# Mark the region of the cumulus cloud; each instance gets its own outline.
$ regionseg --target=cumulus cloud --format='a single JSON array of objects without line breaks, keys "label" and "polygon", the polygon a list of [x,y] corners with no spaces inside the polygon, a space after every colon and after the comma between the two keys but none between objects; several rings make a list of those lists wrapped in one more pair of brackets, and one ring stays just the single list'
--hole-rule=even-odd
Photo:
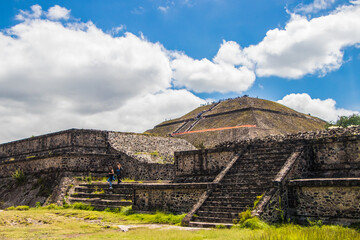
[{"label": "cumulus cloud", "polygon": [[327,121],[336,121],[338,118],[338,116],[348,116],[354,114],[359,114],[359,112],[345,109],[341,108],[336,108],[336,101],[330,98],[325,100],[317,99],[312,99],[309,95],[305,93],[299,94],[292,93],[292,94],[287,95],[282,99],[277,102],[305,114],[309,114],[309,113],[313,116],[315,116]]},{"label": "cumulus cloud", "polygon": [[257,76],[275,76],[294,79],[302,77],[307,74],[318,74],[321,76],[331,71],[337,70],[343,63],[344,48],[351,46],[357,46],[360,42],[360,5],[358,1],[346,6],[341,6],[328,15],[308,20],[306,17],[295,14],[292,15],[290,20],[283,29],[276,28],[268,31],[265,37],[260,43],[241,49],[237,43],[231,42],[225,42],[222,44],[217,57],[221,60],[231,64],[243,64],[246,66],[254,68]]},{"label": "cumulus cloud", "polygon": [[89,114],[83,114],[79,112],[68,111],[67,106],[72,102],[54,102],[50,109],[35,111],[28,107],[33,103],[0,98],[0,123],[1,127],[0,141],[1,143],[9,141],[60,130],[72,128],[85,128],[121,131],[142,132],[152,127],[170,117],[174,118],[179,116],[206,102],[185,90],[165,90],[155,94],[148,93],[138,97],[129,99],[119,104],[118,108],[108,111],[100,112],[96,112]]},{"label": "cumulus cloud", "polygon": [[60,5],[56,5],[50,8],[49,9],[46,15],[49,19],[55,20],[64,19],[66,20],[69,19],[70,15],[70,10],[67,9],[63,7],[58,6]]},{"label": "cumulus cloud", "polygon": [[174,60],[170,63],[173,70],[174,84],[176,86],[182,87],[183,86],[196,92],[221,92],[223,93],[232,91],[240,93],[250,88],[255,80],[255,74],[246,67],[243,66],[237,67],[232,64],[229,64],[225,62],[217,62],[206,59],[196,60],[189,57],[184,54],[178,53],[173,54]]},{"label": "cumulus cloud", "polygon": [[327,9],[332,6],[335,2],[335,0],[314,0],[314,2],[309,4],[302,4],[298,5],[295,9],[295,12],[306,13],[315,13],[321,10],[326,9]]},{"label": "cumulus cloud", "polygon": [[[170,90],[172,73],[168,53],[161,44],[150,42],[129,32],[117,38],[105,33],[91,22],[85,23],[78,22],[68,23],[62,23],[47,19],[41,19],[30,13],[23,11],[24,21],[0,33],[0,120],[1,128],[0,141],[5,141],[72,127],[106,129],[126,131],[143,131],[153,126],[171,115],[178,115],[196,107],[204,101],[186,90]],[[42,8],[32,7],[33,12]]]}]

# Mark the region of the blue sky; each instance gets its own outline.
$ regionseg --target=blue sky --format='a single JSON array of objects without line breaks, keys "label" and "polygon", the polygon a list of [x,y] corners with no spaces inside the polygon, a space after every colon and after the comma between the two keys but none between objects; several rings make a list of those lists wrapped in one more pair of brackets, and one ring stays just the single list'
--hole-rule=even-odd
[{"label": "blue sky", "polygon": [[114,0],[100,1],[96,0],[56,1],[13,0],[0,2],[0,97],[0,141],[2,142],[69,128],[89,128],[141,132],[166,119],[177,117],[208,101],[245,95],[277,101],[294,109],[330,121],[335,121],[339,115],[359,114],[360,104],[360,1],[319,0],[311,1],[285,1],[185,0],[142,0],[124,1]]}]

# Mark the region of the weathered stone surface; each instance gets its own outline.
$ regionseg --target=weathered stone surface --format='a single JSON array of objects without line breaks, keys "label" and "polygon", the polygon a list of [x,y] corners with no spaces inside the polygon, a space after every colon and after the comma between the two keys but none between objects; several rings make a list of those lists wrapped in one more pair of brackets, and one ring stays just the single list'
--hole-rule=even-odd
[{"label": "weathered stone surface", "polygon": [[197,201],[200,197],[210,186],[209,184],[188,184],[146,184],[135,186],[134,185],[133,205],[133,210],[147,211],[151,211],[160,210],[173,212],[178,213],[184,213],[188,212]]},{"label": "weathered stone surface", "polygon": [[183,139],[179,139],[167,137],[157,137],[141,134],[124,133],[116,132],[109,132],[108,139],[111,147],[132,157],[142,162],[153,163],[174,163],[174,152],[190,150],[197,149],[192,145]]},{"label": "weathered stone surface", "polygon": [[308,218],[309,220],[317,219],[321,219],[328,223],[338,223],[338,219],[346,219],[346,223],[358,222],[360,217],[360,178],[354,179],[349,178],[347,179],[304,179],[293,181],[292,180],[290,189],[291,193],[289,200],[289,206],[292,211],[292,215],[291,217],[301,222],[306,222]]}]

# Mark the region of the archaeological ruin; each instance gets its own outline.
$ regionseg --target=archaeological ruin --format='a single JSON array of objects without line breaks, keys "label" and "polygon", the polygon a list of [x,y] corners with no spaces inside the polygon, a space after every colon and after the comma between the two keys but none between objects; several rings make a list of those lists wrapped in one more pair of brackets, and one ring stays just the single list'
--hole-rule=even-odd
[{"label": "archaeological ruin", "polygon": [[[202,106],[183,116],[160,124],[142,134],[94,130],[72,129],[2,144],[0,146],[0,209],[12,206],[56,203],[60,205],[66,203],[82,202],[93,205],[98,209],[113,208],[132,205],[133,211],[150,212],[158,210],[187,214],[182,223],[191,226],[212,227],[220,224],[229,226],[236,222],[241,212],[250,210],[252,215],[270,223],[288,220],[300,223],[321,219],[324,223],[343,224],[359,223],[360,219],[360,126],[324,130],[325,121],[300,113],[273,102],[245,96]],[[108,166],[122,163],[124,182],[109,190],[107,184],[96,180],[106,176]],[[15,178],[14,173],[23,173],[23,179]]]}]

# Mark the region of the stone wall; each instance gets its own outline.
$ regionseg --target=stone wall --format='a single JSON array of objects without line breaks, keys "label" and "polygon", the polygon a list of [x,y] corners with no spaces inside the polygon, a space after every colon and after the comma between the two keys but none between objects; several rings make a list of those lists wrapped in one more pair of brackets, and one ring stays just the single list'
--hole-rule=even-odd
[{"label": "stone wall", "polygon": [[88,154],[90,153],[103,154],[108,152],[107,132],[94,130],[85,130],[71,129],[69,130],[63,131],[16,141],[3,144],[0,145],[0,162],[10,160],[15,160],[47,156],[55,154],[74,153],[84,153]]},{"label": "stone wall", "polygon": [[182,139],[173,138],[167,137],[158,137],[141,134],[128,133],[114,132],[110,132],[108,137],[111,147],[118,151],[125,153],[130,156],[142,162],[155,163],[174,163],[174,152],[179,151],[184,151],[197,149],[193,145]]},{"label": "stone wall", "polygon": [[292,218],[295,219],[301,223],[306,223],[307,219],[312,220],[321,219],[325,223],[337,224],[339,223],[344,224],[348,223],[359,222],[360,216],[360,178],[354,179],[315,179],[297,180],[291,181],[290,186],[289,209],[291,212]]},{"label": "stone wall", "polygon": [[204,150],[199,150],[179,152],[175,152],[175,173],[177,180],[183,179],[187,179],[187,182],[194,181],[202,181],[199,177],[204,176],[205,180],[211,182],[215,177],[229,162],[234,154],[234,149],[202,149]]},{"label": "stone wall", "polygon": [[[31,174],[60,171],[87,174],[88,172],[97,173],[107,173],[109,165],[114,166],[117,162],[121,162],[123,166],[123,177],[140,180],[154,180],[163,179],[170,180],[174,178],[174,164],[163,164],[173,160],[173,150],[195,149],[192,145],[181,139],[155,137],[138,134],[121,133],[91,130],[83,130],[71,129],[69,130],[21,140],[0,145],[0,177],[9,177],[16,170],[21,169],[27,174]],[[142,158],[141,154],[155,155],[150,159]],[[156,164],[155,158],[162,161]]]},{"label": "stone wall", "polygon": [[102,173],[107,172],[107,167],[116,163],[117,159],[117,155],[99,154],[66,154],[62,155],[59,155],[47,157],[37,157],[31,158],[24,160],[16,160],[9,162],[4,162],[0,163],[0,177],[10,177],[17,170],[22,170],[26,175],[42,173],[61,172],[86,173],[86,174],[90,172],[95,173]]},{"label": "stone wall", "polygon": [[307,154],[306,159],[302,162],[303,166],[298,175],[295,175],[294,178],[338,177],[360,177],[360,126],[355,126],[357,127],[340,128],[322,131],[303,133],[294,134],[283,136],[279,135],[275,136],[269,136],[265,138],[233,142],[226,142],[217,146],[218,148],[227,149],[241,149],[248,146],[256,151],[257,146],[277,147],[282,146],[283,148],[294,149],[302,146],[307,148]]},{"label": "stone wall", "polygon": [[193,206],[207,189],[212,186],[209,184],[193,183],[195,184],[184,183],[186,184],[145,184],[134,187],[133,202],[133,209],[148,212],[159,210],[172,212],[175,213],[186,213],[191,210]]}]

